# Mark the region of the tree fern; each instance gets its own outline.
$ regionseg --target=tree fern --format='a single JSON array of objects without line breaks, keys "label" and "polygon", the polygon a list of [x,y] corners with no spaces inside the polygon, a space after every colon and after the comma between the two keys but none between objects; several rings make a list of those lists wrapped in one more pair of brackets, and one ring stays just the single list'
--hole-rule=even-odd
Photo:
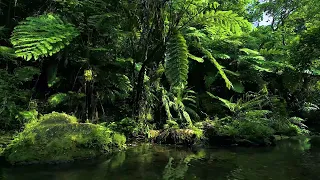
[{"label": "tree fern", "polygon": [[57,15],[51,14],[46,14],[36,17],[29,17],[25,20],[19,23],[19,25],[15,27],[11,38],[11,42],[13,45],[15,50],[16,56],[24,58],[25,60],[29,60],[33,58],[36,60],[42,56],[52,56],[53,54],[58,52],[71,42],[70,41],[78,35],[77,31],[72,25],[68,23],[64,23]]},{"label": "tree fern", "polygon": [[188,55],[189,55],[187,46],[186,41],[182,35],[179,32],[174,34],[168,43],[167,46],[165,61],[165,73],[172,87],[183,87],[187,84],[188,72],[189,67],[188,64]]}]

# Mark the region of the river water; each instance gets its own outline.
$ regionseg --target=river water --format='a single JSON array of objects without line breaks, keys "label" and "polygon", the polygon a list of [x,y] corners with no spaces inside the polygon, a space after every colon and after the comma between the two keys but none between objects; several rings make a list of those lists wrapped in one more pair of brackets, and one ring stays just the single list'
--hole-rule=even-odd
[{"label": "river water", "polygon": [[51,165],[33,165],[17,167],[0,167],[0,178],[7,180],[114,180],[134,180],[136,179],[157,180],[194,179],[223,180],[320,180],[320,140],[311,140],[308,138],[300,138],[293,140],[282,140],[274,147],[252,148],[209,148],[192,150],[180,147],[170,146],[141,144],[136,146],[130,147],[125,151],[119,152],[107,158],[77,162],[69,164]]}]

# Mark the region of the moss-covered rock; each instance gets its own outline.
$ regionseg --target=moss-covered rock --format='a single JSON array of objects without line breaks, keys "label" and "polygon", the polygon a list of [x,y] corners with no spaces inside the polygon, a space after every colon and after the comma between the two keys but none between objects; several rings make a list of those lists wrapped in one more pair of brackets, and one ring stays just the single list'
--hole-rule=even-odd
[{"label": "moss-covered rock", "polygon": [[202,135],[202,131],[198,129],[194,128],[195,129],[179,129],[169,128],[171,129],[155,130],[150,130],[149,135],[150,133],[150,139],[154,142],[162,144],[175,144],[191,146],[192,145],[201,139]]},{"label": "moss-covered rock", "polygon": [[8,146],[3,153],[7,161],[12,164],[29,163],[42,163],[57,162],[72,161],[76,159],[91,158],[97,156],[115,149],[120,149],[124,147],[126,139],[123,135],[114,132],[105,127],[88,123],[78,123],[76,118],[63,113],[53,113],[45,115],[38,120],[27,123],[24,131],[17,135],[14,139]]},{"label": "moss-covered rock", "polygon": [[213,123],[204,127],[204,135],[207,139],[207,143],[211,145],[226,146],[269,146],[275,144],[275,139],[272,131],[268,128],[264,126],[258,125],[256,124],[243,122],[238,124],[232,124],[221,126]]}]

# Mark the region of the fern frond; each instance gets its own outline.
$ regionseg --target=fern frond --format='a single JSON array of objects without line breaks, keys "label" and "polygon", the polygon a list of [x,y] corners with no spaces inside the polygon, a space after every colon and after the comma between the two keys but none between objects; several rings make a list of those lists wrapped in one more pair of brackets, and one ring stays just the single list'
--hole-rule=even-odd
[{"label": "fern frond", "polygon": [[303,105],[303,107],[301,109],[306,112],[316,111],[320,109],[320,107],[315,104],[309,102],[305,102]]},{"label": "fern frond", "polygon": [[243,102],[241,102],[239,103],[241,107],[242,110],[246,110],[258,108],[262,106],[266,103],[267,103],[265,98],[263,97],[265,96],[258,96],[246,102],[241,103]]},{"label": "fern frond", "polygon": [[217,28],[217,27],[224,30],[225,32],[229,33],[240,34],[246,29],[252,29],[252,24],[242,17],[231,11],[219,11],[211,10],[213,11],[208,11],[202,14],[199,14],[197,21],[200,22],[204,22],[207,24],[211,24],[214,26],[211,28]]},{"label": "fern frond", "polygon": [[196,111],[189,107],[185,107],[185,111],[189,113],[188,114],[193,116],[195,119],[199,120],[200,118],[200,117]]},{"label": "fern frond", "polygon": [[13,48],[8,47],[4,46],[0,46],[0,58],[1,56],[6,59],[11,59],[15,57],[15,52]]},{"label": "fern frond", "polygon": [[192,121],[188,112],[186,111],[182,111],[182,114],[187,123],[188,126],[192,126]]},{"label": "fern frond", "polygon": [[231,57],[229,55],[221,53],[215,53],[212,55],[216,58],[221,59],[231,59]]},{"label": "fern frond", "polygon": [[244,112],[246,117],[247,116],[248,116],[256,118],[260,118],[266,116],[268,114],[272,113],[272,111],[266,110],[251,110]]},{"label": "fern frond", "polygon": [[243,52],[248,55],[260,55],[260,52],[250,49],[246,48],[242,48],[241,47],[240,52]]},{"label": "fern frond", "polygon": [[226,108],[227,107],[230,111],[234,112],[237,105],[236,104],[231,102],[228,100],[221,98],[217,96],[214,96],[212,93],[208,92],[207,93],[209,96],[222,102]]},{"label": "fern frond", "polygon": [[28,61],[34,58],[36,61],[39,57],[46,56],[51,56],[59,51],[69,44],[72,39],[76,37],[79,33],[72,25],[68,23],[64,23],[57,15],[51,14],[47,14],[36,17],[29,17],[24,21],[20,22],[19,25],[14,28],[11,39],[11,43],[13,44],[15,51],[17,57],[21,57]]},{"label": "fern frond", "polygon": [[204,59],[193,55],[189,53],[188,56],[189,58],[200,63],[203,63],[204,61]]},{"label": "fern frond", "polygon": [[241,74],[230,70],[224,69],[223,69],[225,73],[233,76],[239,77],[240,75]]},{"label": "fern frond", "polygon": [[233,86],[232,90],[233,90],[238,93],[243,93],[245,91],[245,87],[243,85],[240,81],[235,81],[237,82],[233,82]]},{"label": "fern frond", "polygon": [[173,119],[170,109],[170,100],[168,94],[166,90],[162,89],[162,103],[165,109],[165,110],[167,117],[168,120],[172,120]]},{"label": "fern frond", "polygon": [[290,64],[285,62],[283,63],[274,61],[266,60],[263,56],[257,55],[246,55],[244,56],[239,56],[240,63],[241,62],[247,62],[253,65],[253,68],[259,71],[272,72],[274,72],[274,69],[283,68],[288,68],[294,70],[295,68],[291,65]]},{"label": "fern frond", "polygon": [[232,85],[231,81],[229,80],[224,71],[223,68],[216,60],[208,50],[202,47],[201,49],[202,51],[207,57],[211,62],[212,63],[214,64],[217,69],[218,69],[219,73],[224,80],[225,80],[226,86],[229,89],[231,89]]},{"label": "fern frond", "polygon": [[186,42],[186,41],[181,33],[177,32],[171,38],[167,45],[165,61],[165,74],[168,79],[171,86],[174,87],[182,87],[186,86],[187,82],[189,65],[188,64],[188,48]]},{"label": "fern frond", "polygon": [[264,56],[269,55],[284,55],[284,52],[280,50],[276,49],[260,49],[259,53]]}]

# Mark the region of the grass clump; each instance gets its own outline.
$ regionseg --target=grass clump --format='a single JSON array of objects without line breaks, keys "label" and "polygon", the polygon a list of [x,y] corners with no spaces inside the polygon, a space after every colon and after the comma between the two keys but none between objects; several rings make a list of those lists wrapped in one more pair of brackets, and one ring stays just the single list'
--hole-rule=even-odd
[{"label": "grass clump", "polygon": [[7,161],[8,161],[12,164],[29,163],[45,163],[49,162],[72,161],[76,159],[89,158],[97,156],[115,149],[120,149],[124,147],[126,139],[123,135],[116,133],[109,129],[100,125],[98,125],[87,123],[78,123],[76,118],[63,113],[58,113],[54,112],[43,116],[38,120],[32,121],[26,124],[24,131],[18,134],[8,146],[3,153]]}]

